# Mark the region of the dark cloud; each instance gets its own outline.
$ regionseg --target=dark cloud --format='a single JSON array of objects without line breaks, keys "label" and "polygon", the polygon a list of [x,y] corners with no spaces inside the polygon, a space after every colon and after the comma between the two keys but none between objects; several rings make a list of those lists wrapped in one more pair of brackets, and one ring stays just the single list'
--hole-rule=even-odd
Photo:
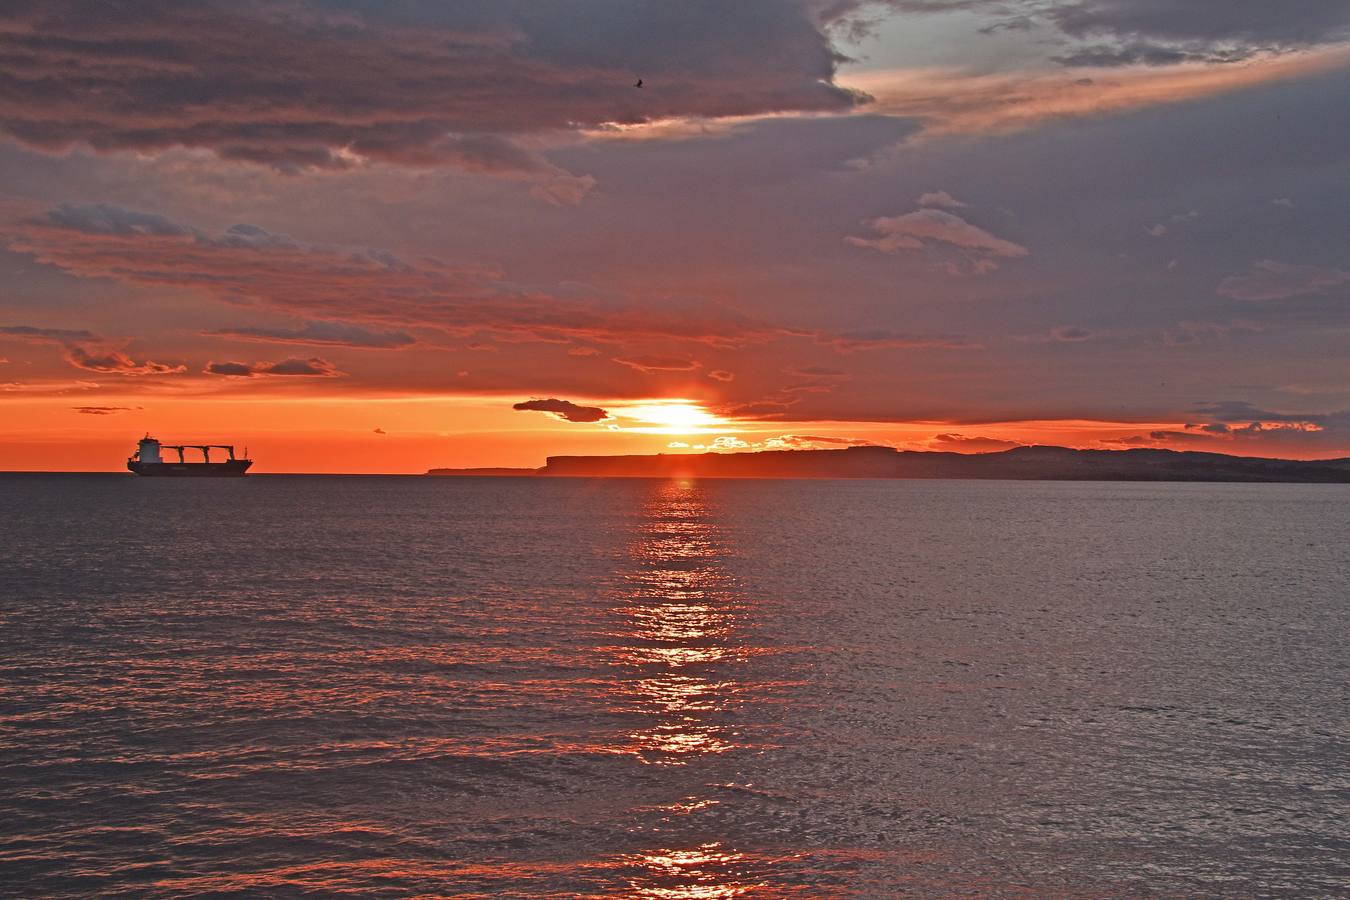
[{"label": "dark cloud", "polygon": [[1350,409],[1318,413],[1291,413],[1265,409],[1245,401],[1219,401],[1196,406],[1194,411],[1210,421],[1186,423],[1184,432],[1154,432],[1151,436],[1159,440],[1206,440],[1236,442],[1256,441],[1290,443],[1303,446],[1335,448],[1343,447],[1350,436]]},{"label": "dark cloud", "polygon": [[104,203],[82,204],[63,203],[47,213],[47,217],[53,224],[63,228],[92,234],[121,235],[192,236],[192,231],[158,214],[135,211]]},{"label": "dark cloud", "polygon": [[209,362],[203,371],[207,374],[234,377],[251,377],[256,374],[253,366],[247,363],[233,362]]},{"label": "dark cloud", "polygon": [[[586,0],[488,0],[372,2],[368,0],[299,0],[283,4],[156,1],[98,3],[89,0],[16,0],[0,8],[0,130],[30,146],[55,152],[80,143],[99,151],[152,152],[175,146],[208,148],[222,157],[290,170],[344,167],[361,158],[411,165],[449,165],[490,173],[564,174],[515,138],[521,135],[694,116],[719,117],[775,112],[844,110],[859,102],[857,95],[831,84],[838,57],[822,30],[824,21],[814,7],[798,0],[739,0],[735,3]],[[546,186],[551,202],[572,202],[583,185]],[[642,92],[630,87],[635,73],[648,81]]]},{"label": "dark cloud", "polygon": [[244,327],[203,332],[208,335],[262,342],[314,345],[334,345],[370,349],[396,349],[406,347],[416,343],[416,339],[405,332],[374,330],[342,322],[324,321],[310,321],[297,328]]},{"label": "dark cloud", "polygon": [[62,346],[65,360],[74,367],[100,373],[134,376],[179,374],[186,371],[186,365],[173,365],[146,360],[138,361],[117,350],[98,345],[107,343],[91,332],[83,330],[58,329],[27,326],[0,326],[0,335],[40,343],[54,343]]},{"label": "dark cloud", "polygon": [[105,406],[82,406],[71,408],[78,413],[89,415],[114,415],[122,412],[139,410],[143,407]]},{"label": "dark cloud", "polygon": [[335,377],[343,374],[329,361],[316,357],[306,359],[292,358],[270,363],[255,363],[251,364],[231,361],[219,362],[209,362],[203,370],[205,374],[233,377],[287,376],[312,377]]},{"label": "dark cloud", "polygon": [[11,337],[32,341],[41,342],[66,343],[78,341],[88,341],[97,340],[97,336],[90,332],[82,330],[55,329],[30,326],[0,326],[0,336]]},{"label": "dark cloud", "polygon": [[589,423],[598,422],[609,418],[609,413],[602,408],[581,406],[570,401],[552,398],[518,402],[511,408],[522,411],[537,411],[550,413],[562,420],[577,423]]},{"label": "dark cloud", "polygon": [[1253,57],[1258,52],[1257,48],[1215,48],[1202,45],[1179,47],[1141,41],[1133,41],[1120,45],[1100,44],[1083,47],[1068,53],[1051,57],[1054,61],[1066,66],[1085,67],[1111,67],[1140,65],[1153,66],[1175,65],[1182,63],[1224,63],[1239,62]]},{"label": "dark cloud", "polygon": [[321,358],[312,357],[307,359],[291,358],[265,366],[260,369],[261,374],[280,376],[307,376],[330,377],[342,374],[333,364]]},{"label": "dark cloud", "polygon": [[818,338],[819,342],[829,345],[842,352],[876,349],[918,349],[929,348],[952,349],[972,349],[980,347],[977,343],[961,335],[931,335],[896,332],[886,329],[874,329],[863,331],[853,331],[836,334],[823,334]]},{"label": "dark cloud", "polygon": [[108,374],[132,376],[163,375],[180,374],[186,372],[186,366],[182,364],[174,365],[145,360],[137,361],[120,352],[112,350],[91,350],[77,344],[66,347],[66,359],[71,365],[84,370]]},{"label": "dark cloud", "polygon": [[762,323],[728,308],[710,303],[663,303],[658,310],[602,296],[592,301],[576,288],[556,291],[504,282],[497,271],[481,266],[453,266],[431,258],[404,260],[382,249],[314,245],[252,225],[236,225],[217,235],[182,225],[153,231],[91,228],[88,223],[137,219],[142,214],[116,215],[104,207],[64,206],[6,236],[10,248],[82,278],[108,278],[127,284],[199,290],[231,304],[262,305],[278,312],[360,322],[383,327],[427,327],[455,334],[489,333],[497,340],[565,342],[576,339],[609,342],[648,339],[674,339],[728,348],[807,332]]},{"label": "dark cloud", "polygon": [[[1282,52],[1350,38],[1350,6],[1341,0],[1284,0],[1278,3],[1267,0],[955,0],[952,4],[922,0],[882,0],[878,3],[901,13],[949,11],[977,11],[997,17],[995,22],[978,30],[987,34],[1003,30],[1030,30],[1041,24],[1050,24],[1069,38],[1090,43],[1053,58],[1062,64],[1080,66],[1165,65],[1186,62],[1236,62],[1262,52]],[[843,16],[857,19],[859,3],[843,2],[830,5],[851,8]]]},{"label": "dark cloud", "polygon": [[1242,401],[1220,401],[1195,406],[1194,411],[1222,423],[1249,423],[1253,422],[1274,423],[1303,423],[1321,425],[1333,420],[1338,414],[1283,413],[1259,408],[1248,402]]},{"label": "dark cloud", "polygon": [[1105,35],[1170,42],[1291,47],[1335,40],[1350,33],[1350,5],[1336,0],[1235,0],[1081,0],[1059,4],[1048,15],[1065,32],[1078,38]]}]

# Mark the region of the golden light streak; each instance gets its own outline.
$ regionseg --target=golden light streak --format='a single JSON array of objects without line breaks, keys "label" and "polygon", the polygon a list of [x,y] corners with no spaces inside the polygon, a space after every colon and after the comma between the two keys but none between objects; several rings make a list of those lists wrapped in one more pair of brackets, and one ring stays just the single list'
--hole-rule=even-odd
[{"label": "golden light streak", "polygon": [[1133,67],[1105,72],[1097,67],[979,74],[953,68],[919,68],[853,72],[840,77],[841,83],[872,95],[876,102],[863,107],[867,112],[919,117],[929,121],[924,136],[1009,132],[1028,128],[1047,120],[1091,116],[1189,100],[1234,91],[1266,83],[1307,76],[1350,66],[1350,47],[1340,46],[1325,50],[1260,57],[1244,63],[1214,64],[1182,64],[1165,67]]}]

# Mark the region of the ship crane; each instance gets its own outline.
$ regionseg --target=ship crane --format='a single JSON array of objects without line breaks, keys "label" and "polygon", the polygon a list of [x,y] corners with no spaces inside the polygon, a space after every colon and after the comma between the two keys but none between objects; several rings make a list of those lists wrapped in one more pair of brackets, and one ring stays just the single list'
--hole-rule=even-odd
[{"label": "ship crane", "polygon": [[185,463],[184,451],[188,449],[193,449],[201,451],[204,462],[210,463],[209,449],[223,449],[227,451],[229,460],[234,461],[236,457],[233,445],[173,445],[161,444],[159,449],[177,451],[179,464]]}]

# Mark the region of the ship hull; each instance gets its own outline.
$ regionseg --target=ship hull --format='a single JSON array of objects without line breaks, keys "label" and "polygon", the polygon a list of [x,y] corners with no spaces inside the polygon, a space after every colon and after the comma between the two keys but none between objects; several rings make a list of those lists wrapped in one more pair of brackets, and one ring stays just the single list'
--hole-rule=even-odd
[{"label": "ship hull", "polygon": [[127,463],[128,470],[140,476],[155,477],[237,477],[245,475],[252,462],[251,460],[233,460],[221,462],[201,463],[143,463],[133,460]]}]

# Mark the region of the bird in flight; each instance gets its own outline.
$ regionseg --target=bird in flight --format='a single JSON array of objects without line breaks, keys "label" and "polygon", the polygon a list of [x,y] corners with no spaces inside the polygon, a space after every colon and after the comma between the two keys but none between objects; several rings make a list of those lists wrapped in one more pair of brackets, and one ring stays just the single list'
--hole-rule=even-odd
[{"label": "bird in flight", "polygon": [[644,83],[642,78],[639,78],[635,84],[634,87],[638,88],[642,88]]}]

